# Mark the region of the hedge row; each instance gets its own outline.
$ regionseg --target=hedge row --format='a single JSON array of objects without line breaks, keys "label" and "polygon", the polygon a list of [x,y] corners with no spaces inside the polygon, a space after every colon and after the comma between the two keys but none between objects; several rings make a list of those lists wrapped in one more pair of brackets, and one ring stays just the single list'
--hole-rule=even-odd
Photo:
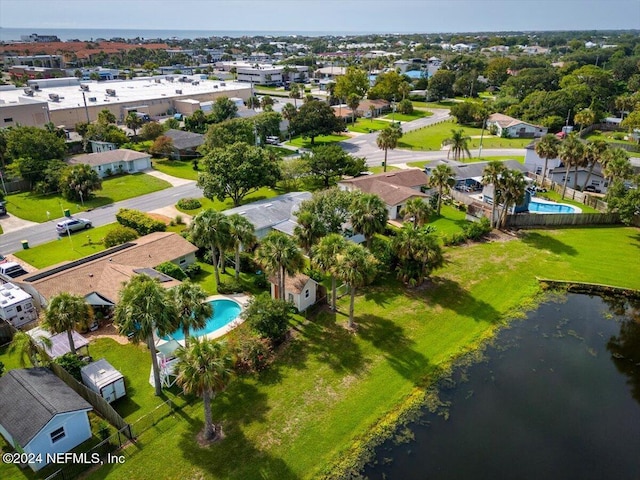
[{"label": "hedge row", "polygon": [[116,220],[122,225],[134,229],[141,236],[160,231],[166,231],[166,225],[162,222],[154,219],[143,212],[131,209],[120,209],[116,215]]}]

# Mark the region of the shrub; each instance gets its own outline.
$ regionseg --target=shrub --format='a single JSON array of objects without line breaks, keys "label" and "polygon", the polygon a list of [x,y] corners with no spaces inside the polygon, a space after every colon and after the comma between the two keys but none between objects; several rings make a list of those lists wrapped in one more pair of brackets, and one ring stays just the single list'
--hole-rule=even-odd
[{"label": "shrub", "polygon": [[379,235],[376,235],[372,238],[370,250],[373,255],[379,262],[379,267],[380,273],[388,272],[395,260],[393,250],[389,239]]},{"label": "shrub", "polygon": [[265,275],[261,274],[256,276],[253,280],[254,286],[259,289],[264,289],[267,287],[268,283]]},{"label": "shrub", "polygon": [[162,222],[154,219],[143,212],[137,210],[127,209],[120,209],[116,215],[116,220],[122,225],[134,229],[140,235],[145,235],[159,231],[166,231],[166,225]]},{"label": "shrub", "polygon": [[194,210],[199,208],[203,205],[201,203],[198,199],[192,198],[183,198],[179,200],[178,199],[177,206],[180,208],[184,210]]},{"label": "shrub", "polygon": [[2,376],[4,372],[5,368],[5,367],[4,363],[0,361],[0,376]]},{"label": "shrub", "polygon": [[218,294],[226,294],[241,293],[245,290],[242,284],[234,278],[232,278],[224,282],[221,281],[218,287]]},{"label": "shrub", "polygon": [[88,363],[82,360],[76,355],[69,352],[60,357],[57,358],[53,361],[63,368],[79,382],[82,382],[81,373],[81,368],[87,365]]},{"label": "shrub", "polygon": [[240,253],[240,267],[242,272],[257,272],[260,268],[254,259],[253,254],[245,251]]},{"label": "shrub", "polygon": [[624,140],[625,136],[623,133],[619,132],[615,132],[613,135],[613,138],[616,140]]},{"label": "shrub", "polygon": [[185,268],[184,273],[191,279],[195,278],[201,271],[201,269],[200,265],[194,263],[189,265]]},{"label": "shrub", "polygon": [[183,225],[184,223],[184,221],[182,215],[177,214],[174,220],[176,225]]},{"label": "shrub", "polygon": [[271,364],[273,359],[273,351],[270,339],[260,337],[251,331],[246,329],[239,329],[230,343],[230,348],[236,359],[235,370],[241,373],[255,373],[263,370]]},{"label": "shrub", "polygon": [[283,340],[289,328],[289,322],[291,310],[291,303],[278,299],[272,299],[269,293],[265,292],[252,298],[242,314],[247,322],[261,337],[270,339],[277,344]]},{"label": "shrub", "polygon": [[397,111],[402,114],[406,114],[408,115],[412,114],[414,110],[412,102],[408,99],[403,99],[405,100],[400,101],[397,106]]},{"label": "shrub", "polygon": [[491,231],[490,221],[485,216],[478,222],[473,222],[464,226],[463,231],[466,238],[472,240],[478,240],[487,234]]},{"label": "shrub", "polygon": [[319,271],[311,268],[307,268],[304,270],[304,274],[308,276],[315,281],[319,283],[324,279],[324,278],[323,274]]},{"label": "shrub", "polygon": [[128,242],[138,238],[138,233],[134,229],[120,225],[116,226],[106,234],[103,240],[103,243],[107,249],[108,248]]},{"label": "shrub", "polygon": [[169,261],[162,263],[155,267],[155,271],[156,270],[162,273],[180,281],[185,280],[187,276],[183,270],[177,265]]}]

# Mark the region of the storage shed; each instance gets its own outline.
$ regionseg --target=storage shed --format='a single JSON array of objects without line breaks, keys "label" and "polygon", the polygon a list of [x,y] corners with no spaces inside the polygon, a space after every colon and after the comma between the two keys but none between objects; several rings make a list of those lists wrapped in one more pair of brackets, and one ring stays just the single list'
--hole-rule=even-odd
[{"label": "storage shed", "polygon": [[85,366],[81,370],[81,375],[83,383],[91,390],[101,395],[106,401],[110,403],[126,395],[124,376],[109,363],[104,358]]}]

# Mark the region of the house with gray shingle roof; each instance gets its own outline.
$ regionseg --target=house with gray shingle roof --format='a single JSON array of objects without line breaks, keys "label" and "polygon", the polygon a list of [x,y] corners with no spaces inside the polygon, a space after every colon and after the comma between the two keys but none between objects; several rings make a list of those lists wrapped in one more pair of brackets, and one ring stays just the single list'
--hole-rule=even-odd
[{"label": "house with gray shingle roof", "polygon": [[196,149],[204,143],[204,135],[201,134],[173,129],[169,129],[163,134],[172,140],[174,149],[173,157],[176,159],[192,159],[201,156]]},{"label": "house with gray shingle roof", "polygon": [[35,471],[50,463],[47,454],[65,453],[92,437],[88,413],[93,407],[48,369],[38,368],[9,370],[0,380],[0,433],[17,451],[35,455],[34,463],[29,463],[29,467]]},{"label": "house with gray shingle roof", "polygon": [[151,155],[147,153],[126,149],[116,149],[95,153],[80,155],[71,158],[67,161],[70,165],[85,164],[90,165],[92,169],[96,171],[100,177],[103,177],[120,173],[136,173],[151,168]]}]

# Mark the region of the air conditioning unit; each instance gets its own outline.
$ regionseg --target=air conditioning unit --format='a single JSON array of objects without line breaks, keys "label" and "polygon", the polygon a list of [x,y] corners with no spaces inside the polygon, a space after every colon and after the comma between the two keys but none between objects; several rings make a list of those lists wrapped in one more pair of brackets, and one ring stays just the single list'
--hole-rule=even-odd
[{"label": "air conditioning unit", "polygon": [[106,95],[109,96],[115,97],[116,95],[116,91],[113,89],[106,89]]},{"label": "air conditioning unit", "polygon": [[88,92],[90,88],[89,89],[89,85],[85,84],[80,84],[80,89],[83,91]]},{"label": "air conditioning unit", "polygon": [[59,95],[54,93],[50,93],[49,95],[49,99],[52,101],[57,102],[59,101]]},{"label": "air conditioning unit", "polygon": [[181,89],[177,89],[176,88],[175,93],[181,95],[183,93]]},{"label": "air conditioning unit", "polygon": [[192,85],[196,86],[194,85],[199,85],[200,82],[198,81],[194,81],[193,80]]},{"label": "air conditioning unit", "polygon": [[160,84],[161,83],[161,79],[155,79],[155,83]]},{"label": "air conditioning unit", "polygon": [[223,87],[227,85],[226,84],[225,82],[221,82],[220,85],[221,86]]},{"label": "air conditioning unit", "polygon": [[34,93],[33,89],[29,88],[24,88],[24,91],[25,95],[29,96],[33,96],[34,94]]},{"label": "air conditioning unit", "polygon": [[95,97],[89,97],[88,100],[90,102],[97,102],[97,98]]},{"label": "air conditioning unit", "polygon": [[39,91],[40,89],[39,85],[37,84],[33,84],[33,88],[35,91]]}]

